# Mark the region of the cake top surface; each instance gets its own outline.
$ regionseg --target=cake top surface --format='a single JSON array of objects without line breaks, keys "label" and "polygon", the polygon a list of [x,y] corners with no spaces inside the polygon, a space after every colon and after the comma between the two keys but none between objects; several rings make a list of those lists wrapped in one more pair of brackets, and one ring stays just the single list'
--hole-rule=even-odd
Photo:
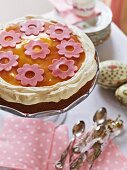
[{"label": "cake top surface", "polygon": [[4,25],[0,29],[0,97],[6,101],[30,105],[43,102],[58,102],[63,99],[67,99],[77,92],[88,82],[94,78],[96,74],[97,70],[97,65],[95,57],[95,48],[93,44],[86,34],[77,28],[73,26],[67,26],[64,24],[54,20],[43,18],[42,16],[34,16],[32,17],[27,17],[19,18]]},{"label": "cake top surface", "polygon": [[16,23],[11,23],[3,28],[0,32],[0,77],[6,82],[12,85],[17,86],[30,87],[28,86],[37,87],[50,86],[68,80],[72,78],[81,67],[83,62],[85,61],[85,53],[82,44],[75,33],[68,27],[63,24],[56,22],[47,21],[36,18],[30,18],[28,17],[23,20],[15,22]]}]

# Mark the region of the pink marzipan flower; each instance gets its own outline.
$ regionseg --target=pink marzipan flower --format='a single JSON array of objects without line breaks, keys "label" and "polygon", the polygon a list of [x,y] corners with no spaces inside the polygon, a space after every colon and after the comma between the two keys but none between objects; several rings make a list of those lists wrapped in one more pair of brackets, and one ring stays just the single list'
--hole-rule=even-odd
[{"label": "pink marzipan flower", "polygon": [[21,38],[21,33],[17,33],[13,30],[9,30],[11,31],[2,31],[0,34],[0,45],[3,47],[15,47],[17,43],[20,43],[21,41],[20,36]]},{"label": "pink marzipan flower", "polygon": [[70,35],[72,32],[68,27],[61,24],[58,24],[54,25],[50,25],[49,29],[45,32],[50,35],[51,38],[56,38],[57,40],[61,40],[70,38]]},{"label": "pink marzipan flower", "polygon": [[[54,77],[58,77],[62,79],[66,79],[68,77],[73,77],[75,73],[78,69],[78,67],[74,65],[74,60],[68,60],[64,57],[59,58],[61,59],[55,59],[52,61],[52,65],[49,65],[49,70],[51,70]],[[61,65],[63,65],[67,66],[67,70],[65,71],[64,71],[61,69],[60,68]]]},{"label": "pink marzipan flower", "polygon": [[[34,41],[35,40],[31,40],[24,48],[26,49],[25,53],[26,55],[30,55],[32,59],[36,59],[40,58],[41,59],[45,59],[46,57],[50,52],[50,50],[48,48],[48,44],[45,43],[40,40]],[[37,51],[33,48],[37,48],[35,47],[39,48],[39,51]]]},{"label": "pink marzipan flower", "polygon": [[27,36],[34,35],[36,36],[40,34],[39,33],[43,31],[44,29],[43,25],[44,27],[44,23],[38,20],[35,20],[31,19],[22,24],[20,29],[23,33],[24,31]]},{"label": "pink marzipan flower", "polygon": [[[61,41],[61,44],[57,45],[57,49],[59,49],[58,53],[61,55],[63,55],[68,58],[75,57],[75,58],[79,58],[80,57],[80,53],[84,52],[83,51],[83,49],[80,43],[75,42],[73,39],[71,39],[67,41],[65,40]],[[72,47],[71,48],[71,49],[68,48]]]},{"label": "pink marzipan flower", "polygon": [[[28,65],[30,64],[24,64],[22,68],[18,68],[17,70],[18,74],[17,73],[16,79],[21,81],[21,84],[24,86],[28,85],[33,86],[33,87],[37,85],[37,83],[43,81],[44,77],[43,79],[44,70],[42,68],[41,70],[38,64]],[[33,74],[33,76],[31,77],[27,77],[26,75],[28,72],[32,72]]]},{"label": "pink marzipan flower", "polygon": [[8,60],[8,62],[4,63],[2,63],[0,62],[0,71],[6,70],[4,71],[9,71],[13,68],[11,67],[14,67],[18,65],[17,59],[18,61],[19,56],[17,55],[12,55],[14,54],[10,51],[6,52],[0,52],[0,61],[3,59]]}]

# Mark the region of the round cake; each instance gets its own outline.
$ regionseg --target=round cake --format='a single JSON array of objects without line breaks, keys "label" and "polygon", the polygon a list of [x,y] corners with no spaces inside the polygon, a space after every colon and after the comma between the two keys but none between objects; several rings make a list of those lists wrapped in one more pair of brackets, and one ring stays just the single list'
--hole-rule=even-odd
[{"label": "round cake", "polygon": [[3,26],[0,30],[0,105],[5,105],[20,111],[24,113],[34,113],[41,112],[49,110],[57,110],[64,109],[76,100],[88,92],[92,86],[96,75],[97,69],[97,65],[94,46],[90,39],[80,30],[72,26],[67,26],[64,24],[57,21],[52,21],[45,19],[41,17],[24,17],[16,20]]}]

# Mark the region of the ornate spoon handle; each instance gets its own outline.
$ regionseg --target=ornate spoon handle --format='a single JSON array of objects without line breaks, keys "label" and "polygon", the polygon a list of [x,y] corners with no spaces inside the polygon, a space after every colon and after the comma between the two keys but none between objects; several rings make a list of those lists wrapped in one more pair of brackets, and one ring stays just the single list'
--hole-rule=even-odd
[{"label": "ornate spoon handle", "polygon": [[78,170],[81,166],[84,161],[85,153],[80,154],[75,160],[74,159],[70,165],[70,170],[76,170],[74,169]]},{"label": "ornate spoon handle", "polygon": [[70,149],[72,142],[73,141],[71,141],[63,153],[62,152],[61,158],[57,161],[55,165],[56,169],[59,169],[57,170],[62,169],[64,168],[64,166],[65,162]]}]

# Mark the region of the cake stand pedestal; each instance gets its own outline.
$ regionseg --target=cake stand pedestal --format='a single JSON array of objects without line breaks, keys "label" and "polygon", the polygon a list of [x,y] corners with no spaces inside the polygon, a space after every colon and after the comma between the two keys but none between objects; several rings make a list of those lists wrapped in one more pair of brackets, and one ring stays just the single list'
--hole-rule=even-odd
[{"label": "cake stand pedestal", "polygon": [[10,114],[13,114],[17,116],[31,118],[37,118],[42,119],[46,121],[50,121],[54,122],[58,127],[60,124],[64,124],[65,120],[66,122],[67,115],[67,111],[66,111],[62,113],[62,111],[52,111],[52,114],[47,112],[48,113],[38,113],[30,115],[31,114],[24,114],[12,108],[6,106],[0,105],[0,110],[2,110],[8,112],[8,114],[6,116]]},{"label": "cake stand pedestal", "polygon": [[[64,124],[64,123],[66,120],[68,112],[65,112],[59,115],[47,116],[49,117],[45,116],[47,117],[39,117],[42,119],[46,121],[52,121],[53,122],[58,126],[62,124]],[[36,116],[36,118],[37,118],[37,117]]]}]

